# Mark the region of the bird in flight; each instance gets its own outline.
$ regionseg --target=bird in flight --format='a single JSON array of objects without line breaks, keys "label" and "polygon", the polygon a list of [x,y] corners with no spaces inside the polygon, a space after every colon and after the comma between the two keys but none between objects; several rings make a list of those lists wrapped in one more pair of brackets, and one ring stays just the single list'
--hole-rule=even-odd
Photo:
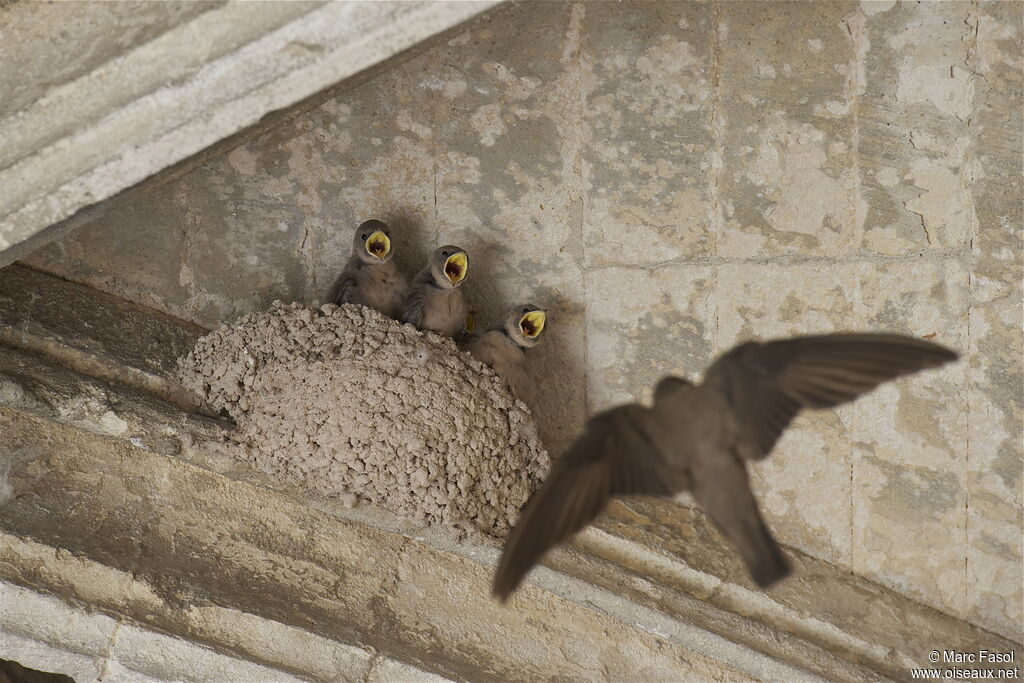
[{"label": "bird in flight", "polygon": [[764,588],[787,576],[791,565],[765,525],[748,482],[746,461],[764,459],[801,409],[823,409],[847,403],[887,381],[955,360],[958,354],[937,344],[907,336],[863,333],[798,337],[739,345],[715,360],[699,386],[672,375],[661,380],[655,390],[653,405],[649,408],[634,403],[617,407],[590,418],[583,433],[554,464],[540,488],[534,493],[507,539],[493,581],[492,594],[504,603],[547,550],[568,540],[597,517],[612,498],[639,495],[672,497],[687,490],[738,550],[754,581]]}]

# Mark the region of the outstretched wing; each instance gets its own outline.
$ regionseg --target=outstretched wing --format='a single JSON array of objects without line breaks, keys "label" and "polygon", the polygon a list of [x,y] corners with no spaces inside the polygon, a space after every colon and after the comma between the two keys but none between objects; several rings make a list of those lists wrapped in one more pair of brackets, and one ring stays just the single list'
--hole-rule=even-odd
[{"label": "outstretched wing", "polygon": [[567,540],[597,517],[613,497],[631,495],[671,496],[681,491],[683,486],[678,474],[667,466],[647,435],[644,425],[648,411],[640,406],[632,405],[614,409],[590,419],[585,432],[553,466],[543,484],[533,495],[507,540],[494,578],[492,594],[504,602],[518,586],[529,571],[549,549]]},{"label": "outstretched wing", "polygon": [[703,386],[723,392],[735,412],[739,428],[736,446],[742,458],[761,459],[769,453],[782,433],[801,409],[830,407],[851,401],[886,381],[955,360],[958,356],[955,352],[930,342],[906,336],[882,334],[833,334],[740,345],[723,355],[709,368]]}]

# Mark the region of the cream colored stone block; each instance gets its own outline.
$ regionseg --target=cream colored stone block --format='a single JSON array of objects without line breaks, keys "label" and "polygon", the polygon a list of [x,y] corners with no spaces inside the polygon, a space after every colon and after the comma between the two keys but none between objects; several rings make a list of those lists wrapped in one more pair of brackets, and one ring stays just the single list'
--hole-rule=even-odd
[{"label": "cream colored stone block", "polygon": [[857,572],[948,613],[962,613],[966,590],[964,573],[965,553],[964,531],[966,498],[961,476],[954,472],[936,471],[926,467],[900,466],[873,455],[869,449],[856,446],[854,450],[854,492],[853,569]]},{"label": "cream colored stone block", "polygon": [[89,657],[103,657],[107,651],[111,636],[116,627],[116,621],[105,615],[87,613],[77,610],[55,597],[40,594],[13,584],[0,582],[0,630],[12,637],[20,636],[67,651]]},{"label": "cream colored stone block", "polygon": [[[76,681],[97,681],[103,670],[104,661],[102,657],[87,655],[65,649],[52,644],[13,633],[0,630],[0,658],[16,661],[23,666],[40,671],[70,676]],[[50,616],[45,612],[38,615],[42,617]]]},{"label": "cream colored stone block", "polygon": [[442,683],[451,679],[424,671],[413,666],[389,659],[378,661],[366,679],[367,683]]},{"label": "cream colored stone block", "polygon": [[713,47],[715,32],[712,4],[663,3],[655,13],[643,4],[587,3],[581,62],[585,88],[583,127],[585,138],[582,175],[587,197],[584,227],[588,266],[639,265],[714,254],[713,214],[707,186],[717,161],[713,147]]},{"label": "cream colored stone block", "polygon": [[1024,89],[1024,65],[1022,61],[1022,32],[1024,25],[1024,6],[1020,3],[986,2],[971,11],[968,21],[975,29],[975,41],[971,64],[980,77],[976,79],[975,115],[972,124],[974,161],[971,189],[978,218],[976,235],[971,244],[974,259],[973,290],[975,301],[991,302],[1012,295],[1022,276],[1022,231],[1024,227],[1024,204],[1019,200],[1024,193],[1024,112],[1021,107],[1021,93]]},{"label": "cream colored stone block", "polygon": [[855,203],[856,174],[853,161],[854,119],[851,105],[857,45],[846,21],[855,6],[850,3],[790,3],[781,11],[774,3],[730,2],[719,5],[720,115],[724,120],[721,195],[723,230],[718,240],[719,257],[760,257],[779,254],[834,255],[857,250],[859,237]]},{"label": "cream colored stone block", "polygon": [[714,329],[714,274],[712,269],[702,266],[666,265],[647,269],[620,267],[595,268],[588,271],[586,294],[588,360],[588,396],[592,413],[622,402],[648,400],[657,381],[669,373],[692,378],[701,376],[711,358]]},{"label": "cream colored stone block", "polygon": [[973,169],[969,121],[973,115],[975,79],[968,64],[972,38],[970,24],[965,20],[971,8],[965,2],[899,3],[890,11],[865,17],[861,33],[863,82],[859,105],[857,151],[860,168],[864,247],[880,254],[905,255],[960,247],[968,243],[976,225],[975,205],[969,190]]},{"label": "cream colored stone block", "polygon": [[1024,458],[1021,388],[1024,383],[1024,347],[1020,290],[1017,286],[1015,294],[997,303],[975,306],[970,312],[970,426],[967,455],[967,480],[968,512],[967,615],[971,620],[1010,638],[1018,638],[1024,625],[1024,533],[1022,474]]}]

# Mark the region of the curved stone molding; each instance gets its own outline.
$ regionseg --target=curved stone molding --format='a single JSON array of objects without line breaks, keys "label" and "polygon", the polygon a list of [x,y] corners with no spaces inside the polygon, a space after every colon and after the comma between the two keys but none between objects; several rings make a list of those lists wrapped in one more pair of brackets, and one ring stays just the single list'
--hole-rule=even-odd
[{"label": "curved stone molding", "polygon": [[[0,104],[0,264],[10,263],[26,251],[9,249],[79,210],[111,196],[253,124],[267,114],[299,102],[493,6],[498,0],[459,2],[324,2],[250,3],[235,1],[183,4],[164,10],[146,9],[142,19],[109,11],[92,13],[91,25],[104,49],[94,47],[77,63],[67,63],[65,39],[57,35],[67,21],[45,20],[45,11],[20,2],[0,7],[0,54],[14,56],[0,61],[0,82],[22,83],[26,70],[53,87],[16,91],[7,106]],[[148,30],[129,32],[130,25],[149,23]],[[42,73],[49,62],[57,73]],[[125,45],[120,53],[108,46]]]},{"label": "curved stone molding", "polygon": [[[103,612],[146,633],[157,630],[254,666],[319,680],[374,680],[417,670],[452,679],[511,680],[548,678],[842,680],[905,679],[935,649],[1014,651],[1020,662],[1020,646],[809,556],[792,551],[796,575],[768,592],[755,591],[737,559],[701,512],[660,501],[636,499],[614,504],[598,525],[549,557],[507,608],[489,599],[489,580],[499,550],[365,506],[346,511],[341,505],[311,498],[218,452],[230,424],[185,412],[131,385],[138,372],[89,374],[89,362],[72,369],[61,365],[68,352],[47,357],[48,348],[72,348],[77,355],[107,355],[105,364],[147,365],[157,376],[177,352],[172,341],[198,334],[169,317],[151,313],[143,335],[129,333],[147,309],[106,297],[95,303],[112,327],[101,334],[70,327],[53,300],[79,300],[81,321],[91,318],[86,289],[21,267],[0,271],[0,297],[10,301],[16,293],[39,304],[34,308],[0,307],[5,348],[0,348],[0,432],[9,448],[33,444],[44,452],[13,472],[15,496],[0,513],[0,579]],[[78,655],[111,659],[111,649]],[[296,638],[309,646],[284,647]]]}]

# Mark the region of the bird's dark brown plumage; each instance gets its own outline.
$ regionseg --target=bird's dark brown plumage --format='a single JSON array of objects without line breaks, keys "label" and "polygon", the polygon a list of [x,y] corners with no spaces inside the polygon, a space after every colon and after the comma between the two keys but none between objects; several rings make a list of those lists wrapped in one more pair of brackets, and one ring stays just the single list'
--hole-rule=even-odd
[{"label": "bird's dark brown plumage", "polygon": [[958,354],[931,342],[897,335],[837,334],[741,344],[720,357],[707,371],[704,382],[698,387],[673,377],[661,382],[652,409],[633,404],[617,407],[590,419],[582,435],[554,465],[541,487],[535,492],[506,542],[493,582],[493,594],[504,602],[549,548],[566,541],[596,518],[612,498],[630,495],[673,496],[689,488],[703,509],[736,546],[758,585],[767,586],[787,575],[791,567],[763,521],[749,485],[744,461],[765,458],[799,410],[830,408],[852,400],[891,379],[956,360]]}]

